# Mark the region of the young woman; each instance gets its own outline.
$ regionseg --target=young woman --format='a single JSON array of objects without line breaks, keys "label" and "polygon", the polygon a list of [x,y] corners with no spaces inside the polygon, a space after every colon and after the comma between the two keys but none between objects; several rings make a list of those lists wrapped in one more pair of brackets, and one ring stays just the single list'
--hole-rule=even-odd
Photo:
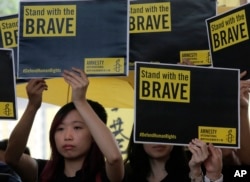
[{"label": "young woman", "polygon": [[189,181],[189,170],[185,156],[184,152],[183,147],[177,146],[164,145],[142,144],[135,144],[134,142],[133,146],[129,150],[128,157],[125,162],[126,176],[126,181],[131,181],[135,178],[135,181],[146,182],[163,182],[180,181],[185,182]]},{"label": "young woman", "polygon": [[31,79],[26,87],[29,100],[27,107],[22,117],[14,129],[9,139],[9,144],[5,156],[6,162],[14,168],[25,182],[34,182],[38,181],[47,182],[68,181],[73,182],[92,181],[99,182],[104,181],[119,182],[123,180],[124,174],[124,169],[122,156],[116,141],[113,135],[105,124],[106,120],[106,113],[103,107],[98,103],[86,99],[86,93],[89,82],[87,76],[79,69],[73,67],[71,71],[65,70],[63,76],[65,80],[72,88],[72,102],[67,104],[61,108],[55,116],[50,129],[51,158],[47,161],[40,160],[36,160],[26,155],[21,155],[26,145],[33,122],[37,111],[41,106],[43,90],[47,90],[47,85],[43,79]]},{"label": "young woman", "polygon": [[[184,146],[179,146],[159,144],[146,144],[134,143],[133,138],[132,134],[128,145],[128,154],[125,160],[126,178],[128,182],[133,180],[143,182],[171,182],[175,181],[190,182],[197,182],[210,181],[211,178],[216,182],[223,182],[223,177],[221,173],[222,169],[222,154],[220,149],[216,148],[211,145],[208,146],[203,142],[197,139],[191,141],[188,147],[191,153],[191,158],[188,162],[187,150]],[[203,175],[202,170],[202,164],[204,164],[206,169],[206,174]]]}]

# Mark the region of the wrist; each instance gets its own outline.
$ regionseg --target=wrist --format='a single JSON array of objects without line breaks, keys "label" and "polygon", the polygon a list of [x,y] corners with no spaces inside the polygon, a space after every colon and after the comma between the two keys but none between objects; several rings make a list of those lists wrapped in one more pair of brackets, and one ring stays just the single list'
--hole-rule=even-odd
[{"label": "wrist", "polygon": [[200,169],[199,173],[195,172],[191,172],[189,173],[189,177],[191,180],[191,182],[203,182],[203,174],[201,170]]},{"label": "wrist", "polygon": [[200,176],[198,175],[202,174],[202,171],[200,163],[199,165],[197,164],[193,165],[190,163],[189,162],[190,173],[188,173],[192,176]]},{"label": "wrist", "polygon": [[213,178],[211,178],[206,175],[205,174],[204,181],[205,182],[223,182],[223,175],[220,173],[219,177]]},{"label": "wrist", "polygon": [[28,102],[26,109],[27,110],[30,112],[37,112],[39,109],[41,105],[42,104],[33,104],[35,103]]},{"label": "wrist", "polygon": [[214,182],[221,178],[222,177],[222,173],[218,173],[214,172],[215,173],[206,173],[205,177],[209,179],[210,182]]}]

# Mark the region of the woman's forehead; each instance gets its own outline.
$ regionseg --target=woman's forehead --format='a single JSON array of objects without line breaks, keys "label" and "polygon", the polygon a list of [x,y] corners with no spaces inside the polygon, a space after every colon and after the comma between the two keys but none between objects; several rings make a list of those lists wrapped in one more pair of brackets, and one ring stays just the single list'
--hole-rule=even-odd
[{"label": "woman's forehead", "polygon": [[65,123],[73,123],[71,124],[75,123],[73,124],[78,123],[85,124],[84,120],[83,119],[77,110],[73,110],[71,111],[63,118],[62,123],[62,124]]}]

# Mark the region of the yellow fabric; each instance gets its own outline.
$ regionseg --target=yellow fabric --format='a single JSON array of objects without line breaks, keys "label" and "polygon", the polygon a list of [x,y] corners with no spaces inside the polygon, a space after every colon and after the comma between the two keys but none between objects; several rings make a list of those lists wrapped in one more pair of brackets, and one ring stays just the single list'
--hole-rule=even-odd
[{"label": "yellow fabric", "polygon": [[[90,83],[87,94],[87,98],[100,102],[104,107],[109,108],[117,107],[118,108],[133,108],[134,103],[133,98],[134,100],[133,81],[133,72],[131,71],[129,76],[125,77],[90,77],[89,79]],[[69,86],[64,82],[63,78],[53,78],[45,80],[48,85],[48,91],[44,91],[43,100],[44,102],[52,104],[61,106],[70,101],[71,101],[71,91]],[[27,98],[26,87],[27,83],[23,83],[21,84],[17,84],[16,89],[17,97]]]}]

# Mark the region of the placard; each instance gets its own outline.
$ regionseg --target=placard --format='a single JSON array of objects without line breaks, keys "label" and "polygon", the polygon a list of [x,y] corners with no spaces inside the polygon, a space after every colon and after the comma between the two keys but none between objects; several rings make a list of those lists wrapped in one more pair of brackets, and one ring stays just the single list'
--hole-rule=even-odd
[{"label": "placard", "polygon": [[[14,59],[15,71],[17,70],[17,45],[18,27],[18,14],[11,14],[13,15],[1,16],[0,19],[0,48],[10,48],[14,50]],[[15,73],[15,75],[17,75],[16,72]]]},{"label": "placard", "polygon": [[15,87],[16,85],[14,72],[15,74],[14,67],[14,54],[12,49],[0,48],[0,74],[1,72],[0,81],[1,88],[0,91],[0,119],[17,119],[16,98],[16,94]]},{"label": "placard", "polygon": [[233,69],[215,68],[195,66],[186,66],[174,64],[135,62],[135,131],[134,140],[139,143],[162,143],[178,145],[187,145],[193,138],[198,138],[208,143],[212,143],[217,146],[224,147],[239,148],[239,94],[239,80],[240,74],[238,69]]},{"label": "placard", "polygon": [[88,76],[123,76],[128,74],[128,6],[129,4],[127,0],[118,0],[114,1],[110,0],[101,1],[97,0],[83,1],[70,0],[66,1],[50,0],[52,1],[43,1],[21,0],[20,5],[19,23],[18,56],[18,78],[45,77],[60,77],[64,69],[70,69],[74,66],[83,69]]},{"label": "placard", "polygon": [[216,15],[216,0],[173,0],[175,1],[167,0],[138,0],[136,1],[131,1],[130,6],[130,69],[133,69],[135,60],[136,61],[166,63],[173,63],[175,64],[183,59],[188,59],[196,65],[211,66],[211,61],[210,57],[206,26],[205,20]]},{"label": "placard", "polygon": [[217,16],[207,19],[206,22],[208,33],[209,43],[211,54],[212,62],[214,67],[237,68],[241,70],[241,72],[246,70],[248,73],[243,79],[250,79],[250,64],[249,60],[250,56],[250,42],[249,38],[250,30],[250,4],[246,4],[230,10]]}]

